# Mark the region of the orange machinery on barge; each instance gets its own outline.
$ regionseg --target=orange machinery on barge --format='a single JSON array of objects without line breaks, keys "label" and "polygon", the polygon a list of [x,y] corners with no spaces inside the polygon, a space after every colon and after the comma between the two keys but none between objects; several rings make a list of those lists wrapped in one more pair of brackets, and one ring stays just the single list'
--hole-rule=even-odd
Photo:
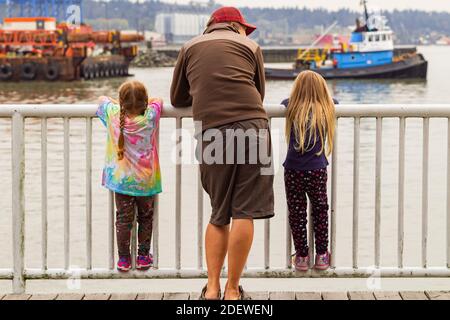
[{"label": "orange machinery on barge", "polygon": [[64,23],[56,24],[56,18],[44,17],[22,18],[5,18],[3,27],[0,31],[0,81],[42,80],[51,81],[64,81],[77,80],[83,78],[87,80],[97,78],[127,76],[130,63],[138,53],[137,43],[144,41],[142,34],[125,34],[118,31],[94,31],[90,26],[84,25],[74,27]]}]

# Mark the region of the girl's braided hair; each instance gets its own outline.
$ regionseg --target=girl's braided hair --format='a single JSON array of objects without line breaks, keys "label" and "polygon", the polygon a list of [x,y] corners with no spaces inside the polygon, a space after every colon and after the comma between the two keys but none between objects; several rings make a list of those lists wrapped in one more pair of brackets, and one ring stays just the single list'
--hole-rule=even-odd
[{"label": "girl's braided hair", "polygon": [[137,81],[128,81],[120,86],[119,91],[120,117],[120,133],[118,143],[118,150],[117,152],[118,160],[122,160],[124,157],[124,132],[125,122],[127,114],[134,115],[140,115],[144,114],[147,108],[148,104],[148,95],[147,91],[145,87],[141,82]]}]

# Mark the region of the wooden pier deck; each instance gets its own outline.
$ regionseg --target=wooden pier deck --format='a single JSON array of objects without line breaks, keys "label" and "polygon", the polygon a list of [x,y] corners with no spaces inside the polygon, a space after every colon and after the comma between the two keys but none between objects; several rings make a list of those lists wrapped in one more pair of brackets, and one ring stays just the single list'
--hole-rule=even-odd
[{"label": "wooden pier deck", "polygon": [[[389,292],[385,291],[377,291],[373,292],[248,292],[253,300],[450,300],[450,291],[393,291]],[[0,294],[0,300],[6,301],[7,300],[198,300],[199,293],[183,293],[114,293],[110,294],[106,293],[86,293],[88,294],[76,293],[48,294]]]}]

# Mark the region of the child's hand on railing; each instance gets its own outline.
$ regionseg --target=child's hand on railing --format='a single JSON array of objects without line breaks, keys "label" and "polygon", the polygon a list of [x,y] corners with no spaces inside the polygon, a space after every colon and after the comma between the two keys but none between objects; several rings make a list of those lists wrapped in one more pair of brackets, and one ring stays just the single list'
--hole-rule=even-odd
[{"label": "child's hand on railing", "polygon": [[162,105],[163,103],[163,99],[161,98],[149,98],[149,104],[153,104],[151,103],[155,102],[159,103],[158,102]]},{"label": "child's hand on railing", "polygon": [[107,96],[100,96],[98,99],[98,104],[102,104],[109,99]]},{"label": "child's hand on railing", "polygon": [[151,105],[153,103],[159,103],[161,112],[163,108],[163,99],[161,98],[149,98],[149,105]]},{"label": "child's hand on railing", "polygon": [[106,96],[100,96],[98,100],[99,104],[101,104],[105,102],[106,101],[110,101],[115,104],[119,104],[120,103],[116,100],[110,97]]}]

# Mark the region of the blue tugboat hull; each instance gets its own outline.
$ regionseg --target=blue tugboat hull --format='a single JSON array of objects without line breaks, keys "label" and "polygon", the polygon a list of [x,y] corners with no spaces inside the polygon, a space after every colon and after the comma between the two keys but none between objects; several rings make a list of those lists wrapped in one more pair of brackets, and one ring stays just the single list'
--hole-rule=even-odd
[{"label": "blue tugboat hull", "polygon": [[[427,79],[428,63],[420,53],[406,59],[388,64],[377,66],[358,68],[344,68],[314,69],[314,71],[320,74],[327,79],[408,79],[412,78]],[[278,80],[288,80],[295,79],[299,73],[308,69],[284,69],[266,68],[265,72],[267,79]]]}]

